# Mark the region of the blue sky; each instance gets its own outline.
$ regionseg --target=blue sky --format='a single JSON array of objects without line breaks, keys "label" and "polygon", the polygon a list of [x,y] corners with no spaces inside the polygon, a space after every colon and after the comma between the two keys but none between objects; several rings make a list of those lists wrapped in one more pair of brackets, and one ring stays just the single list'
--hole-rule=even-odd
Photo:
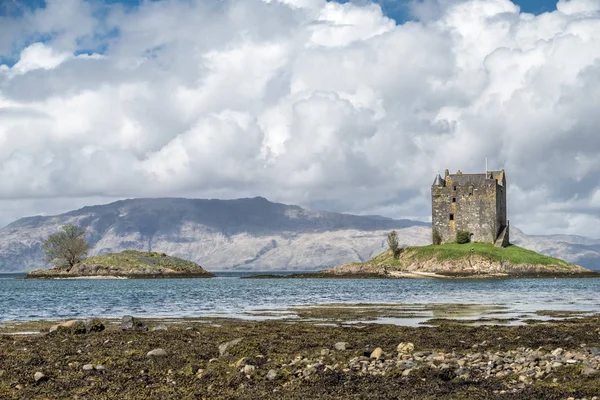
[{"label": "blue sky", "polygon": [[[0,15],[12,14],[20,12],[23,8],[36,9],[45,5],[45,0],[0,0],[3,5],[0,9]],[[409,2],[405,0],[378,0],[377,3],[379,3],[386,14],[398,22],[402,22],[407,20],[406,8],[405,5]],[[536,14],[552,11],[556,9],[556,2],[551,0],[519,0],[513,2],[520,6],[521,11]],[[91,0],[107,4],[119,3],[127,6],[134,7],[145,1],[162,1],[160,0]]]}]

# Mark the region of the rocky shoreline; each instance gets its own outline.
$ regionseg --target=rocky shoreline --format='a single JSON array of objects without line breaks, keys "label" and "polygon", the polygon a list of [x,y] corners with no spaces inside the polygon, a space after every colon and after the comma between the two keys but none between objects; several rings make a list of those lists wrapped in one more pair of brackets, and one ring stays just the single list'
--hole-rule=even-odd
[{"label": "rocky shoreline", "polygon": [[193,398],[229,399],[264,398],[292,399],[321,398],[395,399],[400,398],[494,399],[593,398],[600,392],[600,317],[588,317],[528,326],[488,326],[468,327],[452,324],[419,328],[366,324],[343,328],[306,323],[260,322],[214,319],[180,320],[139,320],[127,315],[121,320],[96,320],[68,321],[60,324],[38,323],[43,333],[36,335],[0,335],[0,398],[75,398],[98,399],[109,397],[138,399],[158,397],[168,399]]}]

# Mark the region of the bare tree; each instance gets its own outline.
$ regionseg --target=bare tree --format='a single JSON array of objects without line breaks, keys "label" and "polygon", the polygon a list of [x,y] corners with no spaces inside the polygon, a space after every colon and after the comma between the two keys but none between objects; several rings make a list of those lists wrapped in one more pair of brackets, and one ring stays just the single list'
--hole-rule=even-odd
[{"label": "bare tree", "polygon": [[88,244],[84,237],[86,230],[80,227],[69,224],[62,227],[60,231],[54,234],[50,235],[42,245],[46,255],[46,262],[51,263],[57,268],[69,269],[85,258],[89,248]]},{"label": "bare tree", "polygon": [[394,259],[398,259],[400,252],[399,244],[398,239],[397,232],[393,229],[389,234],[388,232],[387,241],[389,249],[392,251]]}]

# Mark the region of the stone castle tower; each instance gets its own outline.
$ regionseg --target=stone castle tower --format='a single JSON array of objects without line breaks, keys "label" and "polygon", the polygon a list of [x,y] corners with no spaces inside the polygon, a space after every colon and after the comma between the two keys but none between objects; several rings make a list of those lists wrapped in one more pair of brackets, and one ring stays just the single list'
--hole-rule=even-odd
[{"label": "stone castle tower", "polygon": [[509,243],[509,223],[507,219],[506,184],[506,179],[504,170],[472,174],[463,174],[460,170],[455,174],[450,174],[446,169],[444,179],[438,173],[431,188],[432,198],[432,228],[440,234],[442,243],[450,243],[456,241],[456,232],[460,230],[470,232],[472,242],[480,242],[493,243],[497,247],[506,247]]}]

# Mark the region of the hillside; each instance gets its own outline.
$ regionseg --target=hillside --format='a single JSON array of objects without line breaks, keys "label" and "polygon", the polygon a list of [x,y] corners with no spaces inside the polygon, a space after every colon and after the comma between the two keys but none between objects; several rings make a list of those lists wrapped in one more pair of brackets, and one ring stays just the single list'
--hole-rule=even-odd
[{"label": "hillside", "polygon": [[132,250],[128,250],[120,253],[111,253],[90,257],[69,269],[40,269],[31,271],[26,278],[58,278],[105,277],[148,278],[175,278],[184,277],[205,278],[214,277],[214,275],[206,271],[198,264],[175,257],[168,256],[164,253],[148,252],[143,252]]},{"label": "hillside", "polygon": [[[378,216],[360,216],[304,209],[298,206],[274,203],[260,197],[232,200],[212,200],[169,198],[124,200],[104,205],[91,206],[54,216],[38,216],[19,219],[0,230],[0,272],[27,271],[44,266],[40,244],[63,225],[69,223],[80,225],[89,231],[87,238],[91,246],[91,255],[132,250],[162,252],[199,263],[210,271],[223,270],[284,270],[297,271],[321,269],[349,262],[362,262],[370,259],[387,249],[386,236],[391,229],[397,229],[401,246],[420,246],[430,244],[430,224],[408,220],[395,220]],[[566,235],[542,236],[529,236],[512,226],[510,239],[519,246],[559,258],[593,269],[600,265],[600,240]]]},{"label": "hillside", "polygon": [[402,250],[397,260],[394,258],[392,252],[389,250],[365,262],[359,263],[349,263],[319,272],[321,274],[344,276],[351,275],[375,275],[391,277],[450,277],[537,276],[596,276],[593,272],[578,266],[556,258],[544,255],[513,245],[503,248],[496,248],[492,244],[480,243],[469,243],[467,244],[447,244],[435,246],[431,245],[415,247],[408,247]]},{"label": "hillside", "polygon": [[82,226],[89,231],[87,238],[91,247],[90,255],[95,255],[132,249],[143,251],[161,252],[197,262],[209,270],[301,270],[323,268],[354,260],[359,261],[366,260],[383,251],[387,232],[392,229],[398,230],[402,244],[426,244],[429,240],[428,225],[422,222],[384,218],[377,216],[359,216],[321,211],[312,211],[296,206],[270,202],[263,198],[253,198],[233,200],[213,200],[162,198],[124,200],[104,205],[87,207],[56,216],[39,216],[20,219],[0,230],[0,272],[23,271],[44,267],[41,243],[64,224],[70,223]]}]

